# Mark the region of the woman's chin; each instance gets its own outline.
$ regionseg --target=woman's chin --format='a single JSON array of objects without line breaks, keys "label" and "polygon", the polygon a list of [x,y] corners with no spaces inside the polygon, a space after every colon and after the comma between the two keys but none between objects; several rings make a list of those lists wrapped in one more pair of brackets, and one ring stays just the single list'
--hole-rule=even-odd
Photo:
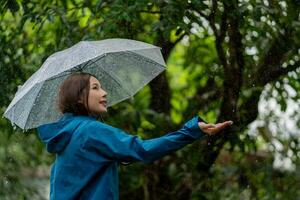
[{"label": "woman's chin", "polygon": [[108,109],[105,108],[101,109],[101,110],[96,113],[98,114],[102,114],[107,112],[107,110]]},{"label": "woman's chin", "polygon": [[107,108],[106,107],[104,108],[100,111],[100,113],[104,113],[107,112]]}]

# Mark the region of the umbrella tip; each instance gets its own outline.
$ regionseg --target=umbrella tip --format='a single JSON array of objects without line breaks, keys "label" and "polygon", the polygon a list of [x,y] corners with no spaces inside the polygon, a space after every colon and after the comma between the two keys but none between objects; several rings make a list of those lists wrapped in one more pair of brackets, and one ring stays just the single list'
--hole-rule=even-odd
[{"label": "umbrella tip", "polygon": [[13,128],[13,130],[16,130],[17,127],[15,123],[11,121],[11,124]]}]

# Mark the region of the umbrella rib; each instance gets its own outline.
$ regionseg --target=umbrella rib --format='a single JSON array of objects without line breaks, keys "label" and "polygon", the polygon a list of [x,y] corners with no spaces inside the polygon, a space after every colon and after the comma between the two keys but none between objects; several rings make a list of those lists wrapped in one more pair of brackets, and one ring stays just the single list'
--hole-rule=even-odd
[{"label": "umbrella rib", "polygon": [[96,57],[96,60],[94,57],[95,60],[91,62],[90,61],[94,59],[89,60],[81,69],[83,70],[84,68],[90,66],[88,65],[94,64],[94,63],[99,61],[101,59],[107,55],[105,54],[102,55],[98,57]]},{"label": "umbrella rib", "polygon": [[88,60],[81,68],[78,69],[82,71],[85,67],[86,67],[98,61],[102,58],[106,56],[106,54],[104,54],[99,56],[95,58],[94,57],[95,61],[92,61],[93,59]]},{"label": "umbrella rib", "polygon": [[98,59],[92,62],[93,63],[89,62],[93,59],[86,61],[86,63],[84,63],[83,67],[79,67],[81,64],[78,65],[69,69],[58,74],[51,77],[52,78],[47,79],[37,82],[38,83],[45,81],[48,81],[54,79],[70,74],[75,71],[80,71],[84,69],[85,67],[90,65],[91,64],[92,64],[105,56],[105,54],[102,55],[97,57],[96,58]]},{"label": "umbrella rib", "polygon": [[[32,104],[30,109],[29,110],[29,114],[26,116],[28,116],[25,122],[24,129],[26,129],[26,126],[28,122],[28,120],[32,111],[33,105],[34,107],[36,100],[39,98],[35,98]],[[40,95],[39,94],[42,89],[44,85],[45,84],[41,84],[41,85],[38,92],[37,93],[36,97]]]},{"label": "umbrella rib", "polygon": [[[100,66],[98,67],[102,69],[102,73],[103,72],[109,75],[121,88],[123,88],[128,95],[131,96],[129,92],[128,92],[126,88],[124,88],[116,76],[107,71],[106,71]],[[89,64],[84,66],[84,67],[89,68],[87,67],[97,62],[101,59],[105,57],[107,55],[105,54],[102,56],[101,56],[94,61],[90,62]]]},{"label": "umbrella rib", "polygon": [[[84,70],[82,69],[86,68],[91,65],[97,62],[101,59],[105,57],[107,55],[105,54],[101,56],[100,56],[94,61],[90,62],[91,60],[87,62],[88,63],[84,65],[81,69]],[[110,73],[106,71],[100,66],[99,68],[101,68],[103,72],[107,73],[115,82],[118,82],[116,83],[121,86],[123,85],[119,82],[117,77]]]},{"label": "umbrella rib", "polygon": [[109,72],[102,69],[104,68],[100,67],[104,73],[108,74],[120,87],[124,89],[124,90],[127,94],[128,95],[130,96],[130,94],[127,90],[127,89],[123,87],[121,83],[119,82],[118,78]]},{"label": "umbrella rib", "polygon": [[[130,51],[125,51],[135,55],[136,56],[140,57],[144,59],[145,59],[146,62],[151,62],[149,63],[155,64],[160,66],[164,66],[162,65],[159,63],[149,58],[142,55],[141,55],[129,50]],[[162,67],[164,68],[166,67]]]}]

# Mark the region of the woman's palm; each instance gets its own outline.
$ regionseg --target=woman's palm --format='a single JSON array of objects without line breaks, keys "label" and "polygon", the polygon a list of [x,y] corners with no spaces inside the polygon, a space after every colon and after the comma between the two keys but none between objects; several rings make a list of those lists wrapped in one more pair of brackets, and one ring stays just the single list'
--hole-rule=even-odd
[{"label": "woman's palm", "polygon": [[213,135],[217,133],[227,127],[233,124],[233,122],[231,121],[225,121],[225,122],[214,124],[207,124],[203,122],[199,122],[198,125],[202,131],[209,135]]}]

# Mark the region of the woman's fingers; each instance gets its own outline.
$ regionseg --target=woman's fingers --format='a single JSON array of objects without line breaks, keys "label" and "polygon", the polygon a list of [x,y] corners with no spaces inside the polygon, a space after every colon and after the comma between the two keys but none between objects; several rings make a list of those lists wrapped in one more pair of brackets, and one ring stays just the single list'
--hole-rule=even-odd
[{"label": "woman's fingers", "polygon": [[220,131],[228,126],[232,125],[234,123],[231,120],[230,121],[226,121],[221,123],[215,124],[207,124],[203,122],[199,122],[198,124],[201,129],[206,133],[210,135],[212,135]]},{"label": "woman's fingers", "polygon": [[222,123],[219,123],[215,126],[220,130],[221,130],[227,127],[228,126],[233,124],[233,122],[231,121],[226,121]]}]

